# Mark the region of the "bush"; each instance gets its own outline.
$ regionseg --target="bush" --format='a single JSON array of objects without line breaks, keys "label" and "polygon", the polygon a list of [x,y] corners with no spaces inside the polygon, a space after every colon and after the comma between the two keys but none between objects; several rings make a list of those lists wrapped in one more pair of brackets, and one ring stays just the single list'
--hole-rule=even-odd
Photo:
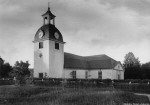
[{"label": "bush", "polygon": [[14,80],[0,80],[0,85],[13,85],[14,84]]},{"label": "bush", "polygon": [[109,86],[112,85],[112,80],[110,79],[104,79],[101,81],[105,84],[107,85],[105,86]]}]

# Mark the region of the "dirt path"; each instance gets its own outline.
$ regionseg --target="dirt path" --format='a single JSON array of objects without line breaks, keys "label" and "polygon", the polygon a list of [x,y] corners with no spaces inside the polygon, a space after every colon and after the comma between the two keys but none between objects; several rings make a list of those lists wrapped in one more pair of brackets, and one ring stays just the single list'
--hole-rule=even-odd
[{"label": "dirt path", "polygon": [[143,95],[148,97],[149,99],[149,103],[150,101],[150,94],[138,93],[133,93],[136,95]]}]

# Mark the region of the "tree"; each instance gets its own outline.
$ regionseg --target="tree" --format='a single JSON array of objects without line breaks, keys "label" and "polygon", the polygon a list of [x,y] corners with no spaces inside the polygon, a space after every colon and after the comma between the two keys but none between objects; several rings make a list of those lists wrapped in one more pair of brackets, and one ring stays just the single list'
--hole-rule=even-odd
[{"label": "tree", "polygon": [[9,76],[9,74],[12,70],[12,66],[8,63],[4,63],[2,66],[2,73],[1,71],[2,78],[8,78]]},{"label": "tree", "polygon": [[0,78],[8,78],[9,76],[9,74],[12,70],[12,66],[8,63],[4,63],[4,61],[0,56]]},{"label": "tree", "polygon": [[76,71],[72,71],[71,73],[70,71],[70,75],[72,79],[76,79]]},{"label": "tree", "polygon": [[129,53],[125,55],[125,58],[123,66],[126,68],[130,66],[132,67],[133,66],[140,66],[141,65],[138,57],[137,59],[132,52],[129,52]]},{"label": "tree", "polygon": [[0,68],[1,68],[4,62],[4,61],[0,56]]},{"label": "tree", "polygon": [[27,60],[26,62],[20,61],[21,62],[17,61],[16,62],[11,73],[10,74],[11,77],[16,77],[19,81],[20,82],[26,82],[24,81],[25,79],[25,78],[30,76],[29,65],[30,65]]},{"label": "tree", "polygon": [[0,56],[0,79],[2,76],[2,67],[4,63],[4,61]]},{"label": "tree", "polygon": [[146,63],[141,65],[143,66],[141,67],[142,69],[142,79],[150,79],[150,62]]},{"label": "tree", "polygon": [[139,59],[135,57],[133,53],[131,52],[129,52],[129,53],[125,55],[125,58],[123,66],[124,66],[125,70],[125,79],[141,79],[142,77],[141,65]]}]

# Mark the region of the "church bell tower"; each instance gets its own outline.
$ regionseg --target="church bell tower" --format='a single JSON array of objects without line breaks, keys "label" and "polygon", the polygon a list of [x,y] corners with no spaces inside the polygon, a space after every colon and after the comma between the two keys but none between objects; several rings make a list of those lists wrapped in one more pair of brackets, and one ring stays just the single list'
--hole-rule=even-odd
[{"label": "church bell tower", "polygon": [[64,44],[63,37],[61,33],[55,26],[55,18],[56,16],[51,13],[49,6],[47,12],[42,15],[43,19],[43,24],[38,30],[35,35],[33,43],[34,43],[34,77],[41,78],[62,78],[63,74],[64,64]]}]

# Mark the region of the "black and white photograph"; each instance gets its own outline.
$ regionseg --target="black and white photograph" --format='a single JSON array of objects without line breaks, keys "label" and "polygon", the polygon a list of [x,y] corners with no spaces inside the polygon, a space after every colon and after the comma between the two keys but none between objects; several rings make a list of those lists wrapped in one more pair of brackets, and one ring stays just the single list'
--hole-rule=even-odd
[{"label": "black and white photograph", "polygon": [[0,0],[0,105],[150,105],[150,0]]}]

